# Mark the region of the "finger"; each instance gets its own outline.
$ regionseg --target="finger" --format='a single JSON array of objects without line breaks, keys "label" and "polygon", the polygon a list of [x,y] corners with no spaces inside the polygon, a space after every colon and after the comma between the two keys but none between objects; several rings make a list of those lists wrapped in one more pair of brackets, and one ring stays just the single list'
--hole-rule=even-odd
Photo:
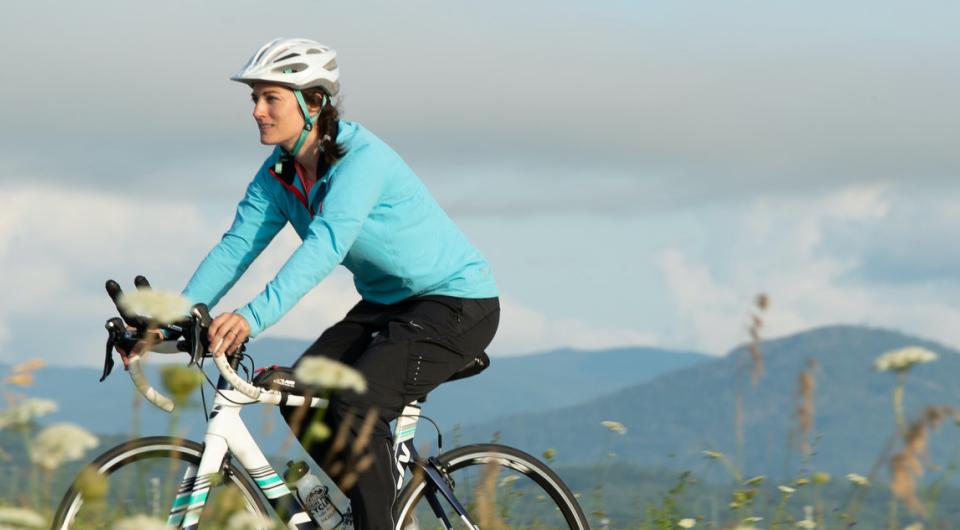
[{"label": "finger", "polygon": [[223,342],[222,352],[231,353],[235,352],[239,344],[238,338],[242,331],[242,327],[236,319],[231,317],[227,321],[227,323],[222,326],[218,332],[219,337],[222,338]]},{"label": "finger", "polygon": [[223,338],[219,338],[215,343],[214,347],[212,349],[214,356],[218,356],[222,355],[222,351],[221,353],[220,349],[222,346],[224,341]]},{"label": "finger", "polygon": [[233,353],[236,353],[247,340],[249,336],[247,331],[241,327],[235,339],[233,347]]},{"label": "finger", "polygon": [[209,329],[209,338],[212,343],[217,337],[223,336],[225,328],[227,328],[231,322],[232,318],[232,314],[228,313],[224,313],[213,320]]},{"label": "finger", "polygon": [[226,340],[229,345],[228,351],[232,354],[237,352],[243,341],[243,329],[238,325],[226,332]]},{"label": "finger", "polygon": [[208,330],[208,338],[212,344],[216,339],[219,331],[224,322],[226,316],[225,314],[217,317],[212,321],[210,326]]}]

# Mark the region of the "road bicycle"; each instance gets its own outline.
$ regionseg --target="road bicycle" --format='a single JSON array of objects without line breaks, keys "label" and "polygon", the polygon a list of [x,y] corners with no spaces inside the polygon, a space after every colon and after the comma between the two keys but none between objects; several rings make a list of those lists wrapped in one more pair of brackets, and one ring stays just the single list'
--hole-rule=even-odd
[{"label": "road bicycle", "polygon": [[[165,326],[152,325],[143,317],[120,310],[121,317],[108,320],[105,326],[109,335],[102,381],[113,369],[112,349],[117,345],[130,354],[128,371],[137,389],[149,402],[170,413],[176,404],[153,387],[144,375],[142,341],[150,326],[176,338],[150,350],[162,353],[190,353],[190,364],[202,368],[203,359],[212,357],[220,373],[203,443],[174,437],[153,436],[129,440],[101,454],[75,480],[62,499],[53,519],[53,529],[107,528],[112,520],[140,514],[165,518],[169,527],[190,529],[223,525],[223,508],[259,516],[252,519],[280,521],[290,529],[305,530],[322,528],[309,514],[300,499],[269,462],[239,415],[242,408],[254,404],[325,407],[328,402],[294,383],[292,392],[257,386],[237,373],[243,350],[232,356],[210,354],[206,336],[211,319],[204,304],[193,305],[187,318]],[[588,523],[573,493],[551,469],[528,453],[499,444],[469,444],[434,456],[420,456],[413,442],[421,410],[419,400],[408,405],[395,423],[393,449],[399,477],[393,511],[396,530],[505,530],[511,528],[589,530]],[[481,353],[448,381],[478,374],[490,363],[485,353]],[[354,530],[350,506],[340,516],[336,530]],[[106,288],[116,303],[121,291],[116,282],[109,281]],[[138,288],[150,288],[143,276],[134,281]],[[318,465],[311,472],[327,477]],[[89,490],[90,483],[99,484],[95,494]]]}]

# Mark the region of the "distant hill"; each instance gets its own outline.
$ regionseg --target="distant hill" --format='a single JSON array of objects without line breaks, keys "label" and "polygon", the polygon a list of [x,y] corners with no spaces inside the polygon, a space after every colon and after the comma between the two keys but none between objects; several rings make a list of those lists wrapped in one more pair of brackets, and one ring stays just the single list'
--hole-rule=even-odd
[{"label": "distant hill", "polygon": [[[546,410],[578,403],[708,359],[702,354],[637,347],[590,352],[585,351],[561,350],[518,357],[494,358],[489,369],[479,376],[443,385],[430,395],[423,412],[447,429],[458,423],[466,424],[484,422],[502,415]],[[59,403],[60,411],[44,418],[44,422],[70,420],[98,433],[121,433],[130,431],[134,418],[139,416],[140,433],[158,434],[167,433],[169,416],[142,401],[136,412],[133,406],[136,393],[119,360],[113,374],[103,383],[98,383],[100,369],[76,367],[47,367],[38,371],[36,385],[25,390],[26,394],[53,399]],[[289,366],[310,344],[304,341],[284,339],[264,339],[251,343],[250,352],[258,367],[275,364]],[[243,414],[254,434],[265,432],[265,424],[272,423],[275,429],[264,444],[265,448],[278,447],[286,431],[278,412],[268,407],[249,407]],[[198,437],[205,425],[199,409],[185,410],[178,424],[190,428],[187,435]],[[148,369],[153,372],[149,379],[159,385],[159,356],[153,356]],[[217,373],[211,362],[205,371],[215,380]],[[213,393],[207,388],[208,407]],[[0,373],[5,373],[8,367],[0,364]],[[186,362],[186,355],[172,358]]]},{"label": "distant hill", "polygon": [[[554,447],[560,462],[586,464],[603,461],[608,450],[644,466],[700,469],[707,465],[701,451],[708,449],[721,451],[735,458],[735,400],[738,384],[743,387],[747,472],[782,476],[797,470],[799,455],[789,442],[795,419],[797,378],[809,358],[817,361],[815,404],[816,453],[810,466],[838,474],[869,472],[895,429],[891,403],[894,375],[873,372],[873,359],[889,350],[910,345],[923,346],[940,354],[939,361],[913,368],[907,380],[905,405],[912,416],[927,404],[945,404],[960,407],[960,353],[939,343],[893,331],[855,326],[829,326],[762,343],[767,373],[754,385],[750,383],[746,348],[739,348],[722,358],[666,373],[648,382],[631,386],[581,404],[542,413],[518,415],[472,426],[462,434],[467,439],[487,438],[497,430],[507,442],[536,453]],[[957,434],[953,425],[944,425],[945,433],[931,435],[932,461],[947,465],[946,454],[955,455]],[[617,436],[600,426],[602,420],[620,420],[628,429],[627,435]]]}]

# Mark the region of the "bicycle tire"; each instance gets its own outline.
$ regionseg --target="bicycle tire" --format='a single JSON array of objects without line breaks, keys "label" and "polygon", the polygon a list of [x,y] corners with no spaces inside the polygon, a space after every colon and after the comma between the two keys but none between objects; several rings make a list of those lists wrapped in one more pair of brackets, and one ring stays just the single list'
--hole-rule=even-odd
[{"label": "bicycle tire", "polygon": [[[90,465],[106,478],[128,465],[149,459],[166,460],[177,459],[188,464],[199,465],[203,446],[196,442],[179,438],[162,436],[154,436],[135,439],[123,443],[108,450],[93,460]],[[229,460],[224,467],[226,479],[238,488],[242,494],[248,510],[265,517],[270,517],[270,512],[258,489],[245,474],[240,472]],[[78,477],[71,485],[62,499],[54,516],[51,528],[55,530],[67,530],[72,526],[79,511],[83,504],[83,496],[78,486]]]},{"label": "bicycle tire", "polygon": [[[455,495],[470,513],[474,523],[483,528],[566,528],[570,530],[589,530],[588,522],[574,495],[558,476],[546,465],[527,453],[510,447],[496,444],[475,444],[454,449],[437,456],[439,463],[453,481]],[[535,509],[539,513],[552,513],[551,503],[561,515],[551,521],[524,522],[514,516],[510,521],[501,520],[493,524],[480,522],[472,510],[482,510],[470,497],[474,492],[470,491],[472,484],[462,484],[458,477],[480,474],[482,483],[485,471],[481,469],[492,465],[502,466],[517,475],[509,475],[497,483],[497,492],[503,492],[503,481],[512,476],[524,476],[528,488],[541,491],[534,499],[539,506],[530,505],[528,500],[524,509]],[[435,488],[421,473],[417,473],[401,492],[396,505],[395,516],[397,530],[424,529],[415,513],[419,511],[425,513],[429,507],[425,497],[427,487]],[[440,499],[440,503],[450,507],[446,500]],[[450,522],[463,524],[454,519]]]}]

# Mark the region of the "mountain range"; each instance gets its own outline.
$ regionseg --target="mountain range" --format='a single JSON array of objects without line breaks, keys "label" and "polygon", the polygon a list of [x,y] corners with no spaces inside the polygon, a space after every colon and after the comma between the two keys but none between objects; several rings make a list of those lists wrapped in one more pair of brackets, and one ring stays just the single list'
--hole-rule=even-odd
[{"label": "mountain range", "polygon": [[[485,437],[497,431],[505,442],[536,452],[553,448],[560,463],[594,464],[606,461],[610,452],[647,467],[681,468],[702,471],[709,466],[720,468],[722,464],[704,457],[704,451],[721,452],[747,476],[754,474],[789,476],[804,468],[844,475],[851,472],[867,475],[876,465],[885,470],[890,448],[898,448],[892,396],[896,380],[894,373],[874,371],[874,359],[885,352],[908,346],[920,346],[938,354],[938,361],[913,367],[905,377],[904,407],[907,419],[917,418],[928,405],[943,405],[960,408],[960,386],[955,382],[960,370],[960,353],[944,345],[895,331],[854,326],[829,326],[761,343],[765,372],[754,384],[750,378],[750,356],[746,346],[735,349],[726,356],[666,373],[652,380],[624,388],[586,402],[541,413],[520,414],[470,426],[462,435],[469,439]],[[798,448],[798,377],[813,360],[813,382],[814,423],[809,435],[813,450],[809,458],[804,461]],[[931,462],[942,466],[957,462],[958,449],[956,426],[951,422],[929,436]],[[737,395],[742,397],[743,448],[737,442]],[[600,425],[609,419],[622,423],[627,431],[621,436]]]},{"label": "mountain range", "polygon": [[[490,367],[479,376],[444,384],[429,395],[422,411],[446,431],[454,426],[490,421],[504,414],[532,413],[575,404],[709,359],[705,354],[641,347],[593,351],[559,350],[515,357],[493,358]],[[164,434],[168,432],[170,416],[142,401],[119,363],[104,383],[99,383],[100,369],[84,367],[46,367],[37,372],[36,384],[23,393],[57,401],[60,410],[44,418],[44,422],[71,421],[97,433],[128,433],[137,424],[137,431],[143,434]],[[308,342],[286,339],[263,339],[252,343],[249,350],[256,366],[290,366],[308,346]],[[263,448],[268,451],[278,448],[286,436],[286,429],[277,410],[272,407],[246,407],[243,415],[251,431],[260,436]],[[200,410],[201,399],[197,396],[192,407],[180,412],[178,423],[186,437],[200,437],[205,427]],[[185,354],[179,357],[150,355],[147,367],[148,379],[160,388],[160,370],[163,364],[186,360]],[[216,368],[208,362],[205,371],[212,380],[217,380]],[[213,394],[207,386],[206,395],[208,408]],[[9,366],[0,364],[0,373],[7,371]],[[424,429],[433,429],[424,423]]]}]

